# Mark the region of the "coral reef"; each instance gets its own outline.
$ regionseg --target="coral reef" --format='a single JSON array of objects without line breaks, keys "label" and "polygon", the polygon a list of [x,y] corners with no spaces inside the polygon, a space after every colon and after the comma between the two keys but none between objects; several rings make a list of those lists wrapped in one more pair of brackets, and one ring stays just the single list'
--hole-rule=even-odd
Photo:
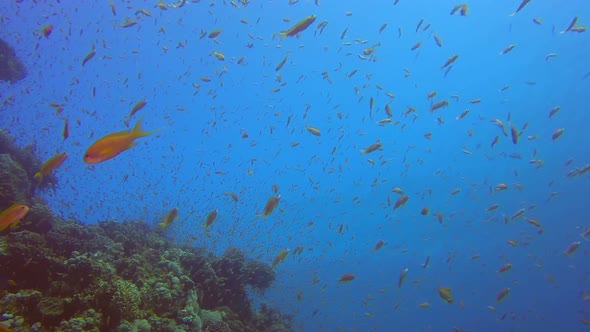
[{"label": "coral reef", "polygon": [[24,78],[27,74],[26,69],[19,59],[18,59],[14,50],[6,41],[0,39],[0,80],[7,81],[13,83]]},{"label": "coral reef", "polygon": [[96,225],[86,225],[77,221],[65,221],[57,217],[30,188],[37,159],[26,151],[18,150],[4,131],[0,131],[0,204],[16,199],[30,206],[30,210],[16,229],[3,231],[0,235],[0,323],[14,331],[244,331],[291,331],[291,319],[264,305],[260,310],[254,310],[247,295],[247,288],[262,292],[271,285],[276,277],[269,265],[247,258],[238,248],[229,248],[222,256],[216,256],[203,249],[177,245],[160,231],[154,230],[145,222],[101,222]]},{"label": "coral reef", "polygon": [[6,208],[13,202],[27,203],[26,200],[30,191],[30,184],[29,179],[26,173],[18,163],[12,159],[10,155],[6,154],[0,154],[0,203],[2,208]]},{"label": "coral reef", "polygon": [[[57,184],[57,179],[53,174],[49,174],[43,178],[42,183],[35,183],[34,178],[34,174],[39,171],[42,163],[38,157],[34,153],[35,145],[28,145],[23,148],[18,147],[15,143],[13,138],[6,129],[0,129],[0,155],[6,155],[11,159],[18,164],[18,166],[26,172],[27,178],[18,177],[13,179],[4,175],[11,168],[6,168],[5,164],[0,164],[0,191],[3,189],[5,183],[10,183],[9,180],[16,181],[26,181],[18,187],[12,188],[12,192],[15,197],[22,195],[31,195],[31,192],[34,188],[33,183],[40,189],[44,189]],[[3,207],[10,203],[4,198],[2,193],[0,192],[0,207]]]}]

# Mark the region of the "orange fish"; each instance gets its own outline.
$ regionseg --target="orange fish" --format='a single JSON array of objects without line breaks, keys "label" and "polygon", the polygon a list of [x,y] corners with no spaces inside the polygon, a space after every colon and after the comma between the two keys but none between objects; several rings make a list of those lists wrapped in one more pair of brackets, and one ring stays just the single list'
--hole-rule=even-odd
[{"label": "orange fish", "polygon": [[443,66],[440,69],[442,70],[451,65],[456,61],[459,56],[459,54],[455,54],[453,55],[447,59]]},{"label": "orange fish", "polygon": [[440,108],[444,108],[449,106],[449,102],[447,100],[444,100],[437,102],[432,105],[430,111],[430,112],[434,112],[436,110]]},{"label": "orange fish", "polygon": [[377,251],[386,243],[382,240],[379,240],[375,245],[373,250],[376,251]]},{"label": "orange fish", "polygon": [[207,215],[205,223],[205,228],[207,228],[213,224],[216,219],[218,214],[218,210],[217,209],[213,211],[212,211]]},{"label": "orange fish", "polygon": [[273,270],[276,266],[277,265],[285,260],[289,252],[289,249],[287,248],[283,249],[277,254],[277,255],[273,261],[272,266]]},{"label": "orange fish", "polygon": [[131,27],[137,24],[137,22],[136,20],[132,20],[128,18],[126,18],[126,20],[122,23],[120,25],[121,27],[126,28]]},{"label": "orange fish", "polygon": [[314,15],[310,15],[300,21],[288,30],[280,32],[279,34],[282,40],[283,38],[295,36],[306,29],[316,20],[316,16]]},{"label": "orange fish", "polygon": [[268,217],[268,215],[270,215],[278,205],[281,197],[280,195],[270,197],[266,204],[264,208],[264,210],[262,216],[264,218]]},{"label": "orange fish", "polygon": [[209,33],[208,38],[215,38],[222,33],[222,30],[218,29],[214,30],[213,30]]},{"label": "orange fish", "polygon": [[500,52],[500,56],[501,55],[505,54],[509,52],[516,47],[514,46],[516,45],[512,44],[510,45],[509,45]]},{"label": "orange fish", "polygon": [[133,116],[135,114],[142,109],[147,105],[147,101],[146,99],[142,99],[135,104],[131,110],[125,122],[126,126],[130,125],[129,124],[129,121]]},{"label": "orange fish", "polygon": [[565,131],[565,129],[564,128],[560,128],[556,130],[555,130],[553,134],[552,135],[552,141],[554,141],[558,139]]},{"label": "orange fish", "polygon": [[404,268],[400,273],[400,275],[398,281],[398,288],[401,288],[403,284],[403,283],[407,277],[408,272],[409,270],[408,268]]},{"label": "orange fish", "polygon": [[395,202],[394,207],[394,211],[405,204],[408,201],[409,197],[408,195],[403,195]]},{"label": "orange fish", "polygon": [[64,126],[62,131],[62,135],[64,141],[65,140],[69,137],[69,125],[67,117],[64,121]]},{"label": "orange fish", "polygon": [[510,288],[506,287],[507,288],[503,288],[497,295],[497,299],[496,297],[497,302],[499,302],[503,300],[510,292]]},{"label": "orange fish", "polygon": [[568,255],[572,255],[573,253],[577,251],[581,243],[579,242],[581,241],[577,241],[573,242],[568,246],[564,252],[564,254]]},{"label": "orange fish", "polygon": [[430,211],[428,206],[424,206],[421,211],[420,213],[425,216],[429,214]]},{"label": "orange fish", "polygon": [[7,227],[15,228],[20,220],[27,214],[29,210],[29,206],[22,205],[14,203],[9,207],[0,213],[0,231],[4,231]]},{"label": "orange fish", "polygon": [[499,140],[499,136],[495,136],[495,137],[492,142],[491,145],[492,148],[497,144]]},{"label": "orange fish", "polygon": [[509,271],[512,267],[513,266],[509,263],[507,263],[503,265],[499,268],[498,272],[500,273],[503,273]]},{"label": "orange fish", "polygon": [[518,143],[518,139],[520,135],[517,128],[514,125],[510,124],[511,134],[511,136],[513,144],[517,144]]},{"label": "orange fish", "polygon": [[438,290],[439,295],[441,299],[442,299],[446,302],[452,304],[454,301],[451,288],[447,287],[439,287]]},{"label": "orange fish", "polygon": [[355,279],[355,275],[350,273],[345,273],[347,274],[342,275],[338,281],[340,283],[347,283]]},{"label": "orange fish", "polygon": [[423,265],[422,264],[423,268],[428,268],[430,260],[430,256],[427,256],[427,257]]},{"label": "orange fish", "polygon": [[223,194],[227,196],[230,196],[231,198],[234,202],[238,202],[239,198],[237,194],[233,192],[224,192]]},{"label": "orange fish", "polygon": [[49,159],[43,164],[38,172],[34,176],[38,183],[40,184],[45,176],[49,175],[54,170],[62,164],[68,156],[68,153],[64,152],[55,155]]},{"label": "orange fish", "polygon": [[362,150],[361,149],[361,154],[366,155],[364,154],[368,154],[377,150],[382,150],[382,145],[380,141],[378,139],[377,142],[370,145],[366,148]]},{"label": "orange fish", "polygon": [[176,208],[172,208],[162,222],[158,224],[160,227],[164,228],[170,225],[178,216],[178,209]]},{"label": "orange fish", "polygon": [[493,204],[487,208],[486,211],[491,211],[496,210],[499,206],[499,204]]},{"label": "orange fish", "polygon": [[53,25],[45,25],[42,29],[41,31],[42,35],[46,38],[48,38],[52,32],[54,28],[53,29]]},{"label": "orange fish", "polygon": [[519,6],[510,16],[514,16],[515,15],[527,5],[531,0],[523,0]]},{"label": "orange fish", "polygon": [[94,49],[94,45],[91,50],[88,54],[86,54],[82,60],[82,66],[83,66],[90,60],[95,56],[96,52],[95,47]]},{"label": "orange fish", "polygon": [[156,131],[148,132],[144,131],[141,125],[141,119],[139,119],[132,131],[127,130],[113,133],[103,137],[90,146],[82,159],[87,163],[92,164],[103,162],[112,158],[124,151],[131,148],[137,144],[134,141],[135,139],[151,135]]}]

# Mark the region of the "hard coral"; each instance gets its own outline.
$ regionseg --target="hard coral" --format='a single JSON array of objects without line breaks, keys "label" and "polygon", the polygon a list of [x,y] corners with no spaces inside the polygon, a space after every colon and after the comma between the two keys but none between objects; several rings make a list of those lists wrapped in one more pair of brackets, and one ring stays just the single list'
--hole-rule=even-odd
[{"label": "hard coral", "polygon": [[30,209],[26,217],[20,223],[19,229],[23,229],[32,231],[38,233],[47,233],[61,219],[57,217],[45,203],[40,197],[34,197],[31,199],[32,203]]},{"label": "hard coral", "polygon": [[62,321],[59,326],[56,330],[58,332],[98,332],[102,331],[101,327],[101,323],[103,319],[103,315],[93,309],[90,309],[83,312],[79,316]]},{"label": "hard coral", "polygon": [[50,277],[42,278],[37,276],[49,276],[55,273],[64,273],[65,269],[60,258],[55,256],[47,246],[45,239],[39,234],[28,231],[21,231],[19,232],[11,232],[6,235],[7,239],[6,250],[7,254],[0,256],[0,265],[4,273],[0,273],[0,277],[7,277],[16,279],[19,288],[23,288],[46,289],[50,283]]},{"label": "hard coral", "polygon": [[260,310],[254,315],[253,321],[257,331],[289,332],[292,331],[290,326],[292,323],[292,317],[281,314],[277,309],[269,307],[263,303]]},{"label": "hard coral", "polygon": [[43,320],[53,325],[61,321],[61,317],[64,313],[64,307],[66,303],[65,299],[57,297],[45,297],[41,299],[38,305],[38,308]]},{"label": "hard coral", "polygon": [[117,326],[123,320],[133,321],[137,318],[141,318],[142,314],[139,308],[141,301],[141,295],[136,285],[128,280],[119,279],[112,283],[100,282],[101,291],[97,296],[101,302],[101,311],[105,316],[109,317],[110,325],[113,326]]},{"label": "hard coral", "polygon": [[232,332],[232,331],[228,325],[228,324],[222,321],[218,321],[216,322],[212,322],[206,325],[204,325],[203,332]]},{"label": "hard coral", "polygon": [[[41,161],[34,153],[35,148],[34,145],[29,145],[22,148],[18,147],[14,142],[14,140],[10,135],[6,129],[0,129],[0,154],[8,154],[15,161],[19,164],[22,169],[24,169],[27,174],[30,181],[34,180],[34,174],[41,168]],[[45,188],[50,183],[56,183],[56,178],[52,175],[48,175],[47,180],[40,184],[38,188]]]},{"label": "hard coral", "polygon": [[81,253],[89,253],[101,252],[110,257],[115,255],[122,254],[121,250],[121,246],[115,243],[105,235],[102,229],[95,226],[83,225],[81,222],[71,221],[63,222],[56,224],[46,236],[48,244],[56,253],[67,257],[71,256],[73,251],[77,251]]},{"label": "hard coral", "polygon": [[24,78],[27,73],[26,69],[20,60],[18,59],[14,50],[6,41],[0,39],[0,80],[8,81],[13,83]]},{"label": "hard coral", "polygon": [[3,308],[3,311],[24,316],[34,316],[38,315],[37,307],[42,298],[42,293],[36,290],[29,289],[27,290],[21,290],[16,293],[11,293],[7,294],[0,299],[0,307]]},{"label": "hard coral", "polygon": [[10,281],[0,287],[0,311],[3,324],[33,331],[104,331],[113,330],[202,331],[203,326],[207,331],[288,331],[289,320],[276,312],[265,308],[259,313],[252,310],[246,291],[247,285],[256,290],[265,290],[275,278],[274,271],[266,264],[248,259],[239,249],[229,248],[220,258],[203,249],[177,246],[160,231],[154,231],[146,222],[102,222],[97,225],[86,225],[77,221],[66,222],[55,216],[42,199],[30,195],[30,180],[41,164],[32,153],[32,148],[18,149],[5,131],[0,131],[0,174],[16,175],[22,183],[6,186],[6,192],[14,197],[21,195],[31,209],[18,228],[4,232],[0,236],[0,281]]},{"label": "hard coral", "polygon": [[27,204],[31,186],[29,178],[23,168],[8,154],[0,154],[0,210],[3,210],[9,206],[14,202],[17,202],[21,204]]},{"label": "hard coral", "polygon": [[103,222],[99,222],[98,226],[104,231],[105,235],[115,242],[122,244],[124,253],[126,256],[130,256],[134,254],[145,254],[147,249],[151,252],[160,251],[160,252],[170,248],[172,244],[171,241],[167,241],[163,236],[157,234],[150,229],[147,223],[138,221],[121,223],[110,221],[105,221]]},{"label": "hard coral", "polygon": [[247,260],[242,270],[244,275],[244,282],[252,287],[257,290],[262,291],[266,290],[272,283],[276,277],[274,270],[267,264],[259,261],[253,260]]}]

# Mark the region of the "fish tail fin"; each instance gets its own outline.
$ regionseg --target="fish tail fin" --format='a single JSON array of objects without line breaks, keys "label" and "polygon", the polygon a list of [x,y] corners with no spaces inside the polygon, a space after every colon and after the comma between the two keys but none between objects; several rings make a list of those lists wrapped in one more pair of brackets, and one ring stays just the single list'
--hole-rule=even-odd
[{"label": "fish tail fin", "polygon": [[36,179],[37,185],[41,184],[42,180],[43,180],[43,176],[41,172],[37,172],[34,176],[35,181]]},{"label": "fish tail fin", "polygon": [[135,125],[132,132],[132,136],[135,138],[143,137],[151,135],[159,131],[159,129],[157,129],[153,131],[148,132],[144,130],[141,124],[141,122],[143,118],[140,118]]},{"label": "fish tail fin", "polygon": [[10,227],[10,230],[14,230],[19,226],[20,222],[20,220],[18,220],[14,222],[10,225],[9,229]]}]

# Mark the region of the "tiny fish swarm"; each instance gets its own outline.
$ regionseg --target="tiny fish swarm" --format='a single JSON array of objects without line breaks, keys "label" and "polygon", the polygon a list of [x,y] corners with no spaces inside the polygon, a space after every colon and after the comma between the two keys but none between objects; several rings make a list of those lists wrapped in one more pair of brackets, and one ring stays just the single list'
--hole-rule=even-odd
[{"label": "tiny fish swarm", "polygon": [[[18,150],[6,132],[0,131],[0,179],[9,185],[1,186],[0,209],[5,210],[15,199],[31,208],[16,229],[0,232],[0,313],[0,323],[17,331],[76,331],[147,330],[233,331],[291,331],[291,319],[264,304],[259,311],[253,309],[246,293],[247,286],[260,291],[267,289],[275,279],[275,274],[268,264],[249,259],[237,248],[229,248],[222,256],[215,256],[204,249],[175,246],[159,227],[154,228],[141,221],[120,223],[113,221],[100,222],[96,225],[84,225],[77,221],[65,221],[55,216],[42,199],[32,193],[33,172],[24,170],[39,168],[40,162],[27,150]],[[25,161],[23,166],[15,160]]]}]

